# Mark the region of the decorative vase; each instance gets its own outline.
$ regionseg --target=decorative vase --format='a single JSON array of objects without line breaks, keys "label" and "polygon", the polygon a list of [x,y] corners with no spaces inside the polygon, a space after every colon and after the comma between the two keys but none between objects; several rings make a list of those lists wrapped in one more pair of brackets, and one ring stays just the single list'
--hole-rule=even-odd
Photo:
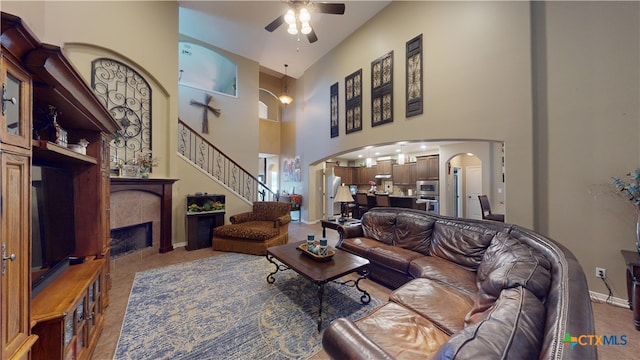
[{"label": "decorative vase", "polygon": [[149,169],[147,168],[142,168],[141,166],[140,170],[140,174],[141,178],[145,179],[149,178]]}]

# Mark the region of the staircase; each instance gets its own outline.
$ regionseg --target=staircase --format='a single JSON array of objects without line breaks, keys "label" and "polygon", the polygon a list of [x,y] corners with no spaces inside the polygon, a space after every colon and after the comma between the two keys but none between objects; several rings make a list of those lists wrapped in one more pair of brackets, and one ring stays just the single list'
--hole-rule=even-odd
[{"label": "staircase", "polygon": [[230,191],[247,201],[251,203],[255,201],[278,201],[278,195],[262,183],[238,164],[203,137],[195,130],[179,119],[178,122],[178,154],[201,171],[207,174],[215,181],[226,187]]}]

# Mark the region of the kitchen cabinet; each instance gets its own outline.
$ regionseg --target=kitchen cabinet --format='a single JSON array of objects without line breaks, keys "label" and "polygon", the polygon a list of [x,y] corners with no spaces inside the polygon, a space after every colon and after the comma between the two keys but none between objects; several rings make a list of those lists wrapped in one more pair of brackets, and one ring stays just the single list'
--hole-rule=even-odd
[{"label": "kitchen cabinet", "polygon": [[334,175],[339,177],[341,178],[341,182],[347,185],[355,183],[353,181],[353,172],[354,168],[350,167],[337,166],[333,168],[334,172]]},{"label": "kitchen cabinet", "polygon": [[431,155],[433,156],[418,157],[416,160],[416,166],[417,180],[439,180],[439,155]]},{"label": "kitchen cabinet", "polygon": [[377,174],[392,174],[392,167],[393,163],[392,160],[381,160],[376,163]]},{"label": "kitchen cabinet", "polygon": [[392,177],[394,184],[399,185],[410,185],[415,187],[417,177],[416,170],[416,163],[408,163],[406,164],[394,164],[393,167]]}]

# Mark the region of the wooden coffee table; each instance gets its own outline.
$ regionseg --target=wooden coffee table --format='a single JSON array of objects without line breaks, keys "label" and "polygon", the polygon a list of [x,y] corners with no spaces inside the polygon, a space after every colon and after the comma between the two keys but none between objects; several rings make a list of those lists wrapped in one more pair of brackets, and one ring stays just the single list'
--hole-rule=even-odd
[{"label": "wooden coffee table", "polygon": [[[359,298],[363,304],[368,304],[371,299],[370,295],[364,290],[359,287],[360,280],[367,278],[369,273],[369,261],[356,255],[344,251],[339,249],[335,249],[335,255],[328,261],[318,261],[313,259],[296,248],[305,241],[270,247],[268,247],[266,256],[267,260],[274,264],[276,269],[267,276],[267,282],[271,284],[275,282],[275,278],[273,275],[280,271],[292,269],[299,274],[315,283],[318,287],[317,292],[319,303],[318,326],[318,331],[320,331],[322,322],[322,308],[324,289],[324,285],[331,281],[343,285],[355,287],[364,294]],[[355,280],[341,281],[335,281],[336,279],[356,271],[359,275],[359,278]]]}]

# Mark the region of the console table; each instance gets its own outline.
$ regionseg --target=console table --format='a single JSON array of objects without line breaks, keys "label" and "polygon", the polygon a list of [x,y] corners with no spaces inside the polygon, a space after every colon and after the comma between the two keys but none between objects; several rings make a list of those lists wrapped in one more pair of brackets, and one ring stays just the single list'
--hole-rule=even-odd
[{"label": "console table", "polygon": [[629,307],[633,312],[634,327],[640,331],[640,256],[637,251],[620,250],[625,260],[627,267],[626,275],[627,281],[627,287]]},{"label": "console table", "polygon": [[149,178],[145,179],[139,178],[117,178],[113,177],[110,179],[111,193],[128,190],[146,191],[155,194],[161,198],[161,206],[160,213],[161,219],[160,240],[159,253],[165,253],[173,250],[172,239],[172,184],[178,180],[176,179]]}]

